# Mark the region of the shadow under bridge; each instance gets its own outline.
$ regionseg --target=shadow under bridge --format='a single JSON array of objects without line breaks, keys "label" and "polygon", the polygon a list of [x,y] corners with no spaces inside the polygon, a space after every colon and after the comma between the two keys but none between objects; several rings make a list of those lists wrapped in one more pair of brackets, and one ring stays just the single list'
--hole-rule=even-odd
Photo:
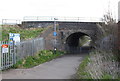
[{"label": "shadow under bridge", "polygon": [[66,40],[66,44],[65,48],[68,54],[74,54],[87,53],[90,51],[91,44],[91,40],[92,41],[90,36],[84,33],[79,32],[75,32],[77,33],[74,33],[68,36]]}]

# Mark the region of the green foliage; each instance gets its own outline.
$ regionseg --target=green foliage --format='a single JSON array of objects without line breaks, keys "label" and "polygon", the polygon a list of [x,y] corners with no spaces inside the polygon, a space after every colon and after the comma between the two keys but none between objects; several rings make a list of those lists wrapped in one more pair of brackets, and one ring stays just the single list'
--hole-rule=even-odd
[{"label": "green foliage", "polygon": [[21,67],[23,60],[18,61],[14,66],[13,64],[12,68],[16,68]]},{"label": "green foliage", "polygon": [[2,39],[2,26],[0,24],[0,42]]},{"label": "green foliage", "polygon": [[113,79],[111,75],[107,74],[104,74],[102,78],[103,79]]},{"label": "green foliage", "polygon": [[80,44],[79,42],[79,46],[82,46],[91,40],[89,36],[82,36],[79,40]]},{"label": "green foliage", "polygon": [[85,58],[79,66],[76,76],[77,79],[93,79],[91,78],[89,73],[85,71],[85,69],[88,63],[90,62],[89,57],[88,55],[86,58],[85,56]]},{"label": "green foliage", "polygon": [[24,29],[17,27],[2,27],[2,40],[4,41],[8,41],[9,39],[9,33],[19,33],[21,37],[21,40],[29,39],[34,38],[40,35],[43,30],[44,32],[45,28],[38,28],[28,29]]},{"label": "green foliage", "polygon": [[[93,58],[93,60],[90,60],[91,57],[96,57],[97,54],[98,56],[98,54],[102,56],[105,56],[100,59],[103,60],[106,62],[108,61],[109,64],[109,62],[115,60],[113,61],[117,61],[117,57],[113,55],[111,51],[107,51],[107,52],[100,50],[95,50],[91,52],[90,51],[90,55],[89,53],[90,57],[88,56],[83,60],[79,67],[76,76],[77,74],[76,78],[79,79],[89,79],[93,80],[94,78],[91,77],[91,75],[87,70],[89,67],[87,67],[88,66],[88,64],[89,62],[92,66],[95,62]],[[113,77],[111,74],[109,74],[103,70],[101,69],[102,72],[104,72],[101,76],[100,80],[101,79],[110,79],[110,81],[112,81]],[[119,76],[115,76],[115,78],[119,79]],[[116,70],[118,68],[117,66]],[[86,70],[86,66],[87,68],[87,69]],[[97,60],[99,60],[98,58]]]},{"label": "green foliage", "polygon": [[41,51],[37,54],[34,56],[30,56],[26,58],[23,60],[18,61],[13,67],[14,68],[30,68],[40,64],[51,60],[55,58],[64,54],[65,53],[57,50],[55,55],[53,50],[43,50]]}]

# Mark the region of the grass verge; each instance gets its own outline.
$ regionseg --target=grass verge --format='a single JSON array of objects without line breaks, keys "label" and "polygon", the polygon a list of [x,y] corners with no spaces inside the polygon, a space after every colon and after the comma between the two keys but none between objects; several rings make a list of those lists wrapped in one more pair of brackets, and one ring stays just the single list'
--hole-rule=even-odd
[{"label": "grass verge", "polygon": [[90,62],[89,57],[90,56],[86,56],[79,66],[78,70],[76,74],[76,79],[92,79],[90,76],[90,75],[85,69],[89,62]]},{"label": "grass verge", "polygon": [[24,59],[17,62],[12,68],[31,68],[38,65],[51,60],[60,56],[64,54],[64,52],[60,51],[57,50],[55,54],[53,50],[43,50],[41,51],[37,54],[34,56],[30,56]]},{"label": "grass verge", "polygon": [[[106,79],[111,80],[115,78],[117,80],[115,81],[120,81],[119,74],[119,72],[116,72],[115,69],[117,69],[120,67],[113,67],[113,70],[110,71],[111,65],[112,67],[111,63],[114,59],[115,62],[117,62],[117,58],[114,56],[113,56],[111,52],[107,52],[94,50],[95,51],[93,51],[89,54],[90,55],[86,57],[79,66],[78,70],[76,74],[76,77],[74,78],[79,79],[90,79],[90,81],[92,81],[95,79],[93,78],[98,78],[103,80]],[[108,65],[105,65],[105,63],[109,63],[109,67]],[[108,68],[108,70],[105,70],[105,68]],[[105,56],[103,57],[101,59],[101,56]],[[101,74],[99,76],[99,73],[103,73]],[[90,73],[89,71],[91,71],[91,75]],[[99,66],[99,67],[96,66],[100,65]],[[96,71],[97,73],[97,74],[95,73]],[[101,68],[100,66],[101,64]],[[114,69],[114,73],[113,72]],[[92,58],[94,59],[91,59]],[[102,67],[103,66],[105,67]]]}]

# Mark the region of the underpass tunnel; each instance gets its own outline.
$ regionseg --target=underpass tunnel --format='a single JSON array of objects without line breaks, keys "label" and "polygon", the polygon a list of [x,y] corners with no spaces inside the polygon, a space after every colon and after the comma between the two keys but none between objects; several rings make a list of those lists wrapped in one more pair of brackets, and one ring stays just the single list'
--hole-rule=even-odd
[{"label": "underpass tunnel", "polygon": [[76,33],[74,33],[69,36],[66,40],[66,49],[67,53],[76,54],[78,54],[84,52],[88,52],[90,49],[92,40],[90,36],[84,33],[78,32]]}]

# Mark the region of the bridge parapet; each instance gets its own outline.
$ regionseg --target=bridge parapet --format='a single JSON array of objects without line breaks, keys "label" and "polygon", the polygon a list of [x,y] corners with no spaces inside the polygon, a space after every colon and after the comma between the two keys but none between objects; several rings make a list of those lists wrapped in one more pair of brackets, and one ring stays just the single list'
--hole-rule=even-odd
[{"label": "bridge parapet", "polygon": [[54,18],[58,19],[55,21],[62,21],[67,22],[65,21],[70,22],[103,22],[101,18],[89,17],[69,17],[55,16],[25,16],[23,19],[23,21],[54,21]]}]

